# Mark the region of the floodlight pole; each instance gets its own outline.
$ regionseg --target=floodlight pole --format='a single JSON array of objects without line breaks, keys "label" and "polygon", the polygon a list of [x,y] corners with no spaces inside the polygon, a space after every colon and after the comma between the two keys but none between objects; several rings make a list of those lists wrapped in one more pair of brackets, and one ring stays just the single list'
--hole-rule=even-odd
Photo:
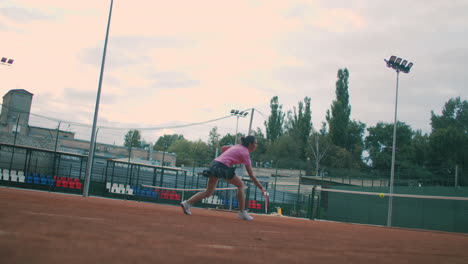
[{"label": "floodlight pole", "polygon": [[105,62],[109,32],[111,19],[113,4],[113,0],[111,0],[109,13],[107,26],[104,46],[102,60],[100,75],[95,108],[94,115],[92,130],[91,135],[91,140],[88,157],[86,170],[84,186],[83,191],[83,197],[89,197],[89,189],[90,181],[92,170],[92,166],[96,141],[96,131],[99,106],[101,91]]},{"label": "floodlight pole", "polygon": [[398,95],[399,71],[400,70],[396,70],[397,74],[396,85],[395,108],[394,113],[394,120],[393,137],[392,150],[391,171],[389,197],[388,211],[387,220],[387,226],[391,226],[392,218],[393,197],[392,195],[394,191],[394,182],[395,160],[396,139],[397,121],[397,115]]},{"label": "floodlight pole", "polygon": [[408,61],[401,58],[397,58],[396,56],[391,56],[389,60],[385,60],[387,67],[395,69],[397,74],[396,85],[395,107],[394,120],[393,137],[392,150],[391,171],[390,182],[389,199],[387,219],[387,226],[392,226],[392,218],[394,183],[395,162],[396,142],[397,118],[398,95],[399,81],[399,75],[400,71],[404,71],[403,72],[408,74],[413,64],[412,62],[408,63]]},{"label": "floodlight pole", "polygon": [[252,125],[254,113],[254,108],[252,108],[251,111],[250,124],[249,122],[248,136],[252,134],[253,134],[252,131]]}]

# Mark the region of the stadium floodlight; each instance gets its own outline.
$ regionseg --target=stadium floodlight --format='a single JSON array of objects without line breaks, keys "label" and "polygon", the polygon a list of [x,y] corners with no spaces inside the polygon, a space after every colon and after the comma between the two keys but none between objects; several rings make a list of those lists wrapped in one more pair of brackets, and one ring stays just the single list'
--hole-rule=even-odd
[{"label": "stadium floodlight", "polygon": [[401,71],[408,74],[413,64],[411,61],[406,67],[407,60],[403,60],[402,58],[398,58],[392,55],[388,61],[384,59],[387,65],[387,67],[395,69],[397,74],[396,85],[395,107],[394,114],[393,140],[392,145],[391,173],[389,187],[390,187],[389,194],[390,192],[389,199],[388,211],[387,220],[387,226],[391,226],[392,218],[393,191],[394,183],[395,160],[396,140],[397,116],[398,94],[399,72]]},{"label": "stadium floodlight", "polygon": [[239,117],[245,117],[249,114],[248,113],[247,111],[234,110],[231,110],[231,115],[233,115],[237,117],[236,125],[236,129],[235,140],[234,144],[237,144],[238,136],[238,125]]},{"label": "stadium floodlight", "polygon": [[1,65],[10,66],[13,64],[14,60],[14,59],[3,57],[2,57],[0,61],[0,63]]}]

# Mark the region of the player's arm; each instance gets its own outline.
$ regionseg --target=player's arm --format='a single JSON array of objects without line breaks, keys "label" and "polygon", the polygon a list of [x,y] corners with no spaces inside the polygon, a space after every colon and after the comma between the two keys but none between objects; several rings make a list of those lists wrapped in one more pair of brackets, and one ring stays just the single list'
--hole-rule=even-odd
[{"label": "player's arm", "polygon": [[265,193],[266,191],[262,185],[258,180],[256,177],[253,173],[253,171],[251,165],[245,165],[245,167],[249,176],[254,184],[263,192],[261,193]]}]

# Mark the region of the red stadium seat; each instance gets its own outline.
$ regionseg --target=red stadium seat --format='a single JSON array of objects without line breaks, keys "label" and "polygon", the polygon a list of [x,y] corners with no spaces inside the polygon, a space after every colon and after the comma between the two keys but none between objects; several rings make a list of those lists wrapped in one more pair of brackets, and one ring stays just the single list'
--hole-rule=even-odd
[{"label": "red stadium seat", "polygon": [[76,182],[75,188],[81,190],[82,188],[82,183],[78,182]]},{"label": "red stadium seat", "polygon": [[74,189],[75,188],[76,182],[72,181],[70,181],[68,182],[69,188]]},{"label": "red stadium seat", "polygon": [[69,182],[67,181],[62,181],[62,187],[67,188],[69,187]]},{"label": "red stadium seat", "polygon": [[256,209],[262,209],[262,204],[256,204]]},{"label": "red stadium seat", "polygon": [[57,187],[61,187],[62,185],[62,181],[60,180],[56,180],[56,182],[55,183]]}]

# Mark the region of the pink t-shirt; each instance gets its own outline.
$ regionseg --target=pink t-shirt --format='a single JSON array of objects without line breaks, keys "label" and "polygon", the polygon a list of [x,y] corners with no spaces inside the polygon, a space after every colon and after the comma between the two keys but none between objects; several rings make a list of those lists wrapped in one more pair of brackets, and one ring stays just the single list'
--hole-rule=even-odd
[{"label": "pink t-shirt", "polygon": [[231,147],[215,159],[215,160],[224,164],[229,167],[233,165],[240,164],[242,163],[246,165],[251,165],[251,161],[249,152],[248,148],[242,145],[238,144]]}]

